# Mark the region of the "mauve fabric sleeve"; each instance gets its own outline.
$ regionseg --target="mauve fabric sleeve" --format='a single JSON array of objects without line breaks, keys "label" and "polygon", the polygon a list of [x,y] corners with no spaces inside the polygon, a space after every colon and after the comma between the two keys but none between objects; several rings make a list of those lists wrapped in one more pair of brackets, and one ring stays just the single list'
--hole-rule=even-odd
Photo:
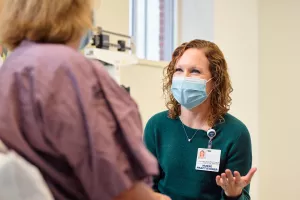
[{"label": "mauve fabric sleeve", "polygon": [[152,156],[145,148],[142,141],[142,126],[137,107],[135,103],[124,89],[118,86],[101,65],[85,60],[75,64],[67,64],[57,69],[50,84],[52,89],[46,96],[40,91],[39,97],[43,103],[42,107],[44,118],[47,122],[45,125],[45,132],[49,145],[53,146],[68,163],[84,189],[86,195],[91,200],[111,200],[129,188],[136,182],[141,181],[148,177],[158,173],[156,160]]}]

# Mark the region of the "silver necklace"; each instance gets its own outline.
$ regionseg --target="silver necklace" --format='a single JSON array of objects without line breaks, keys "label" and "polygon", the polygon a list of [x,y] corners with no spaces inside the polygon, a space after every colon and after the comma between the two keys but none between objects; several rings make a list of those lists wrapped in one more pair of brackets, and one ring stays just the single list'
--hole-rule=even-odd
[{"label": "silver necklace", "polygon": [[182,122],[182,126],[188,141],[189,142],[191,142],[193,138],[194,138],[196,134],[199,130],[200,129],[197,130],[191,138],[189,138],[186,131],[183,123]]}]

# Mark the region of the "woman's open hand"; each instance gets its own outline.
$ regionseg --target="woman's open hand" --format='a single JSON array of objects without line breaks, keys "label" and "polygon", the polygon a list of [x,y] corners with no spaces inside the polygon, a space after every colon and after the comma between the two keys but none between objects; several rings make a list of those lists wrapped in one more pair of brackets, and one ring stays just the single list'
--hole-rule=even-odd
[{"label": "woman's open hand", "polygon": [[232,172],[229,170],[228,169],[223,173],[219,176],[216,177],[216,182],[224,191],[227,197],[237,197],[242,194],[243,188],[244,188],[249,184],[250,184],[252,178],[257,170],[256,168],[252,168],[252,170],[251,168],[246,176],[241,176],[239,172],[235,171],[232,175]]}]

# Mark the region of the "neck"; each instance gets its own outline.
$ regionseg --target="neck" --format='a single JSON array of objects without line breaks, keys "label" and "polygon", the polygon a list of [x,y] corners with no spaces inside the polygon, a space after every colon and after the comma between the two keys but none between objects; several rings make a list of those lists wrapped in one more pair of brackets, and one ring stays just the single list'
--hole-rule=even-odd
[{"label": "neck", "polygon": [[70,40],[70,41],[66,43],[66,45],[76,50],[78,50],[80,43],[80,39],[76,39],[74,40]]},{"label": "neck", "polygon": [[208,124],[208,118],[210,113],[210,109],[209,102],[207,101],[197,107],[196,107],[191,110],[189,110],[181,106],[181,113],[180,118],[182,122],[183,123],[187,126],[196,129],[201,129],[206,131],[211,128]]}]

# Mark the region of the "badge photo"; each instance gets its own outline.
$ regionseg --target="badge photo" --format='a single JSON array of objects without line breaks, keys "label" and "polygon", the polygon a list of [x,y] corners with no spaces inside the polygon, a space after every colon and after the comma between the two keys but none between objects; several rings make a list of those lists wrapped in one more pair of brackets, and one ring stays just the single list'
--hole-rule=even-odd
[{"label": "badge photo", "polygon": [[221,150],[210,149],[198,148],[196,163],[196,165],[195,169],[198,170],[204,171],[219,172],[220,160],[221,154]]}]

